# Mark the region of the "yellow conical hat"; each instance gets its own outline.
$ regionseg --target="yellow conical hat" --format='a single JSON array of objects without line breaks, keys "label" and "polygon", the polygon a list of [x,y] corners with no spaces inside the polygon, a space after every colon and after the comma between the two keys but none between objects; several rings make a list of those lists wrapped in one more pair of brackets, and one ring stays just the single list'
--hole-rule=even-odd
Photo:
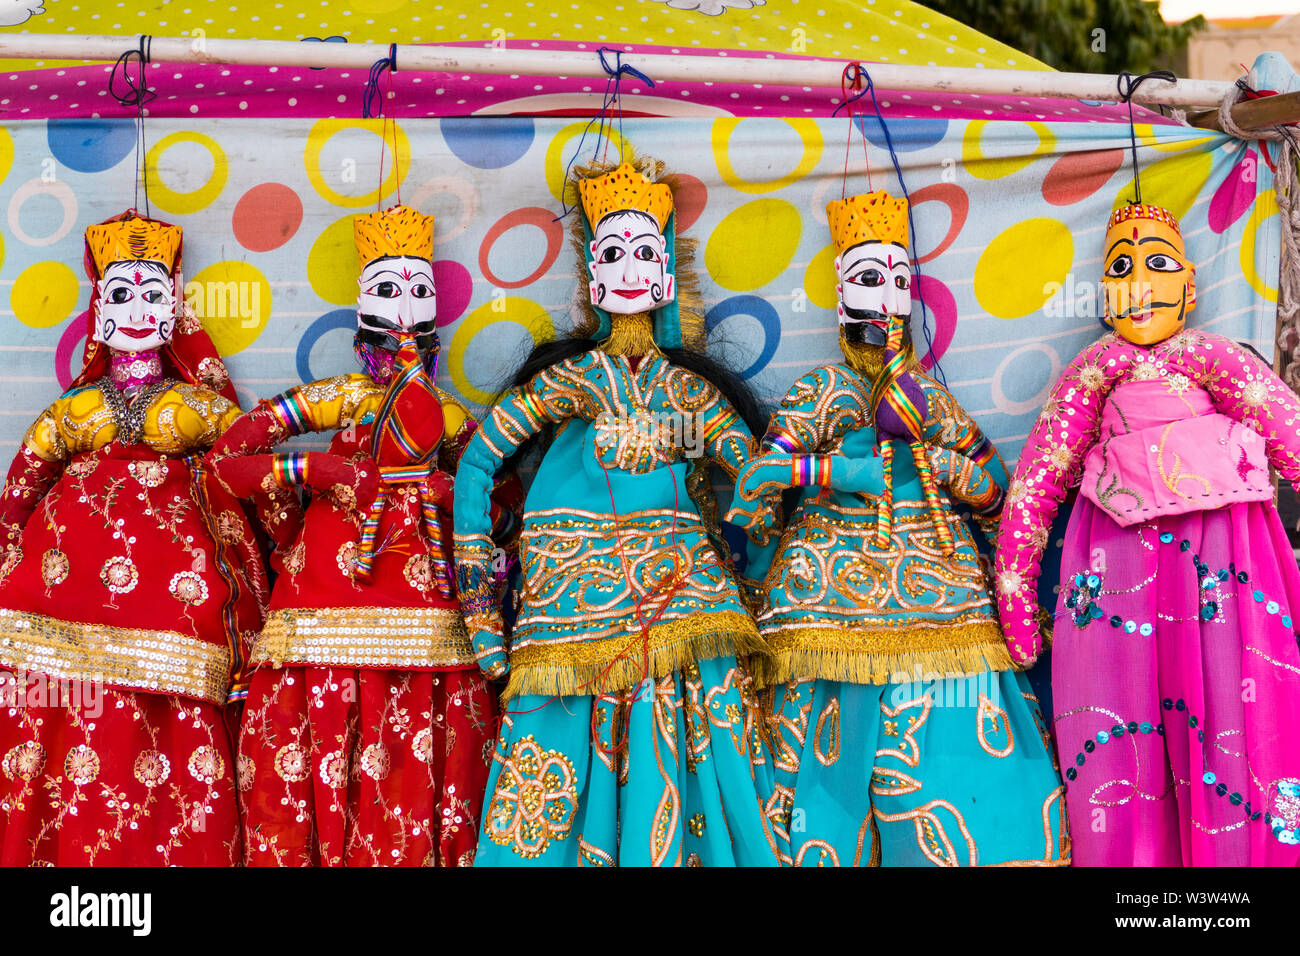
[{"label": "yellow conical hat", "polygon": [[609,213],[630,210],[643,212],[655,218],[661,230],[665,228],[673,209],[672,191],[667,184],[653,182],[634,168],[631,163],[625,162],[609,173],[595,178],[580,180],[578,184],[583,207],[589,223],[594,226]]},{"label": "yellow conical hat", "polygon": [[182,228],[133,215],[129,217],[116,221],[92,225],[86,228],[85,237],[97,270],[101,276],[107,266],[115,262],[136,261],[154,261],[160,263],[171,273],[182,239]]},{"label": "yellow conical hat", "polygon": [[381,212],[359,215],[353,218],[354,239],[361,266],[381,257],[401,256],[432,260],[435,217],[425,215],[407,206],[397,205]]},{"label": "yellow conical hat", "polygon": [[840,252],[866,241],[898,244],[904,247],[908,246],[908,202],[904,199],[897,199],[881,190],[829,202],[826,208],[831,234]]}]

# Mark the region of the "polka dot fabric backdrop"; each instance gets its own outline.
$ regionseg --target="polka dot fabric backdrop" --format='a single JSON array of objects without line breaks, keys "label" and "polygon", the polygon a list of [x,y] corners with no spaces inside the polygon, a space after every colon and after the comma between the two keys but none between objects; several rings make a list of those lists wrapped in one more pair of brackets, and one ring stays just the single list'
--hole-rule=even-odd
[{"label": "polka dot fabric backdrop", "polygon": [[[587,51],[595,61],[598,49],[740,58],[822,58],[900,64],[1046,70],[1041,63],[932,11],[905,0],[471,0],[368,0],[286,0],[179,0],[156,6],[112,0],[0,0],[0,31],[63,34],[146,34],[189,38],[196,48],[209,39],[251,38],[308,42],[399,43]],[[148,108],[155,117],[359,117],[366,71],[155,63],[147,69],[148,84],[158,95]],[[393,78],[393,107],[399,116],[540,115],[593,111],[600,105],[603,81],[511,75],[417,74],[400,71]],[[825,116],[839,101],[838,91],[759,84],[739,87],[703,82],[646,84],[629,80],[624,89],[626,110],[655,116]],[[109,65],[75,62],[0,60],[0,117],[28,119],[129,116],[108,94]],[[958,95],[885,95],[887,115],[1040,120],[1115,120],[1120,115],[1115,106]]]},{"label": "polka dot fabric backdrop", "polygon": [[[356,368],[350,346],[357,286],[350,216],[401,200],[436,216],[435,275],[443,350],[439,381],[473,406],[482,407],[533,342],[568,328],[576,268],[564,221],[557,221],[565,167],[574,156],[587,121],[573,118],[452,117],[403,120],[381,155],[378,122],[346,119],[155,120],[148,124],[148,179],[154,214],[184,226],[187,294],[225,355],[245,406],[297,383]],[[1096,311],[1102,235],[1109,210],[1132,194],[1126,124],[929,118],[896,119],[890,126],[914,206],[914,236],[932,348],[952,389],[1010,459],[1015,457],[1059,369],[1100,331]],[[624,120],[625,141],[660,155],[682,178],[677,215],[682,234],[695,237],[711,340],[769,401],[806,369],[837,356],[833,249],[823,207],[841,194],[848,120],[680,117]],[[29,422],[70,382],[80,358],[90,288],[81,270],[83,229],[132,205],[134,132],[129,120],[52,119],[0,125],[0,441],[11,454]],[[1271,352],[1280,241],[1269,156],[1225,137],[1179,127],[1140,125],[1144,196],[1177,213],[1198,271],[1198,305],[1190,321]],[[876,126],[866,124],[873,186],[900,193]],[[848,190],[868,189],[858,137]],[[587,136],[582,158],[620,146]]]}]

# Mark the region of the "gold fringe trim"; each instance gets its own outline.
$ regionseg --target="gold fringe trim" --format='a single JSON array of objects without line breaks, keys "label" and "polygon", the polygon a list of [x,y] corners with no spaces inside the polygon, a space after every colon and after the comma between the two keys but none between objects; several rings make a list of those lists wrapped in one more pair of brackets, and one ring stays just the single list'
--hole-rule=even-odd
[{"label": "gold fringe trim", "polygon": [[698,614],[652,626],[644,649],[641,635],[619,635],[603,639],[556,642],[537,641],[512,650],[510,658],[510,677],[502,700],[525,694],[560,695],[611,693],[624,690],[647,678],[658,678],[693,662],[733,654],[738,657],[766,651],[752,617],[734,611]]},{"label": "gold fringe trim", "polygon": [[128,690],[181,696],[225,705],[230,682],[231,654],[226,644],[215,644],[175,632],[62,621],[44,615],[0,608],[0,666],[15,670],[36,672],[60,680],[100,683]]},{"label": "gold fringe trim", "polygon": [[1014,670],[999,624],[992,621],[977,621],[945,627],[884,629],[880,628],[856,629],[836,627],[797,627],[766,634],[771,659],[758,663],[764,684],[778,684],[797,678],[815,678],[865,684],[881,684],[971,676],[988,671]]},{"label": "gold fringe trim", "polygon": [[265,664],[280,668],[284,663],[408,669],[474,666],[476,661],[469,633],[459,610],[439,608],[395,608],[346,607],[315,609],[292,608],[272,612],[255,644],[249,663],[254,666]]},{"label": "gold fringe trim", "polygon": [[654,340],[654,332],[652,322],[647,312],[627,315],[611,315],[611,335],[600,344],[601,350],[610,355],[633,356],[644,356],[662,354]]}]

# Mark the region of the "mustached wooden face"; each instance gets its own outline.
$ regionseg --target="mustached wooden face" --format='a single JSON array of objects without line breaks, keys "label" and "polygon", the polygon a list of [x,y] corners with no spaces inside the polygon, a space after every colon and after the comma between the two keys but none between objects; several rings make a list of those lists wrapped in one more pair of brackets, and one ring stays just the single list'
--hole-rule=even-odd
[{"label": "mustached wooden face", "polygon": [[590,246],[591,260],[589,264],[591,303],[611,313],[630,314],[647,312],[671,302],[674,296],[675,277],[670,270],[666,239],[653,217],[636,210],[608,214],[597,224]]},{"label": "mustached wooden face", "polygon": [[1180,235],[1166,223],[1145,219],[1133,219],[1117,223],[1108,230],[1105,240],[1103,287],[1106,319],[1120,336],[1135,344],[1148,345],[1162,341],[1184,329],[1187,314],[1195,306],[1195,267],[1188,261]]},{"label": "mustached wooden face", "polygon": [[845,251],[836,260],[837,278],[837,312],[841,325],[864,322],[877,326],[883,333],[891,316],[910,316],[912,307],[911,290],[912,277],[907,251],[900,246],[890,243],[864,242]]},{"label": "mustached wooden face", "polygon": [[436,314],[436,297],[430,261],[415,257],[387,257],[370,261],[362,271],[359,281],[358,308],[358,323],[361,328],[369,328],[379,332],[409,331],[434,327]]},{"label": "mustached wooden face", "polygon": [[171,277],[161,263],[145,261],[125,261],[109,264],[97,284],[98,294],[95,313],[94,339],[118,351],[136,353],[159,348],[169,342],[174,332],[176,301]]}]

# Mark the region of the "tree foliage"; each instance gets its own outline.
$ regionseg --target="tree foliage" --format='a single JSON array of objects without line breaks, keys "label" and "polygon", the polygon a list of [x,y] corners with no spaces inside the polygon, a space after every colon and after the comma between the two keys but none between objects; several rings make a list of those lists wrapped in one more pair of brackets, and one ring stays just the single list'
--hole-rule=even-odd
[{"label": "tree foliage", "polygon": [[1167,24],[1161,19],[1157,0],[923,0],[924,5],[1060,70],[1072,72],[1115,73],[1126,70],[1135,74],[1172,66],[1190,37],[1207,24],[1200,15],[1181,24]]}]

